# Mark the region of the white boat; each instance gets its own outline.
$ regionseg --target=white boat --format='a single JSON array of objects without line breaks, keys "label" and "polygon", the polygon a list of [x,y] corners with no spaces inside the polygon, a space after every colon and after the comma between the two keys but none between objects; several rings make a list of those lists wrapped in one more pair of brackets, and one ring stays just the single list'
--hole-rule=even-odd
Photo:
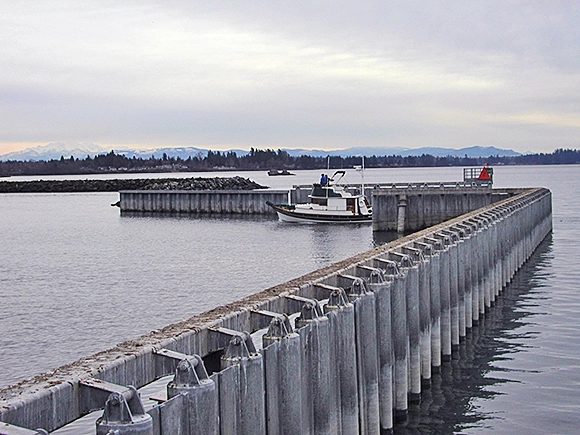
[{"label": "white boat", "polygon": [[340,184],[340,180],[344,177],[346,171],[336,171],[326,186],[315,182],[309,197],[309,202],[302,204],[274,204],[268,201],[267,204],[277,212],[280,221],[287,222],[306,222],[341,223],[372,222],[372,209],[364,194],[353,194]]}]

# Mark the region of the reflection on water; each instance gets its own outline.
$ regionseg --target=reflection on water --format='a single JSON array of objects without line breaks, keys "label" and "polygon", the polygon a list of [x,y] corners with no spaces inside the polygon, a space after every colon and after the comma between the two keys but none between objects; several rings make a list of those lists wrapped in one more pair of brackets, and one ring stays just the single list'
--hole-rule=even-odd
[{"label": "reflection on water", "polygon": [[[527,330],[529,326],[534,324],[533,317],[537,314],[522,306],[522,299],[541,286],[546,278],[542,273],[552,260],[552,239],[550,235],[539,247],[537,251],[518,273],[510,285],[506,287],[484,318],[467,336],[466,340],[462,342],[458,353],[451,362],[443,363],[441,373],[433,375],[431,388],[423,391],[421,404],[411,404],[409,408],[409,417],[407,423],[395,425],[395,435],[428,435],[467,434],[480,430],[485,431],[490,429],[489,423],[502,418],[498,413],[487,411],[477,404],[492,401],[502,394],[503,385],[520,382],[509,373],[521,370],[517,368],[507,368],[505,363],[511,361],[514,354],[525,352],[527,348],[532,347],[538,332]],[[533,419],[533,415],[521,415],[522,419]],[[502,432],[500,433],[524,433],[522,432]]]}]

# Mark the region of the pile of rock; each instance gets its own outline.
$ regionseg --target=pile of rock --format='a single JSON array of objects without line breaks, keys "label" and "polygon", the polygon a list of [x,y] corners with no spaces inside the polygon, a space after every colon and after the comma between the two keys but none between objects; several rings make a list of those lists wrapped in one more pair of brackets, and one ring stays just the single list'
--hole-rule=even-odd
[{"label": "pile of rock", "polygon": [[15,193],[90,192],[116,192],[122,190],[250,190],[267,188],[246,178],[236,176],[229,178],[183,178],[143,179],[79,180],[62,180],[48,181],[44,180],[32,181],[0,181],[0,193]]}]

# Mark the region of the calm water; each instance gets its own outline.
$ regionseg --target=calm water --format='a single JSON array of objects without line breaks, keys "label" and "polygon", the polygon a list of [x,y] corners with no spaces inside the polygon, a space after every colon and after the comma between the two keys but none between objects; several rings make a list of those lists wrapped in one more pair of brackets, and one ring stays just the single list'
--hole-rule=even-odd
[{"label": "calm water", "polygon": [[[0,194],[0,388],[166,325],[287,280],[368,249],[383,242],[366,224],[349,226],[283,224],[272,218],[121,217],[118,208],[109,206],[118,200],[118,194],[101,193],[97,194]],[[553,192],[554,232],[524,267],[490,313],[461,349],[461,358],[447,365],[419,407],[412,408],[409,423],[396,427],[396,434],[474,434],[487,433],[516,434],[578,434],[580,399],[580,275],[575,247],[579,239],[580,207],[577,192],[580,166],[546,166],[542,167],[496,167],[496,187],[549,187]],[[450,181],[462,179],[461,168],[366,170],[365,182]],[[279,188],[316,181],[320,171],[300,171],[296,177],[269,177],[263,172],[239,173],[264,185]],[[361,179],[352,170],[347,176],[353,184]],[[202,176],[234,175],[230,173],[210,173]],[[170,174],[183,177],[201,174]]]}]

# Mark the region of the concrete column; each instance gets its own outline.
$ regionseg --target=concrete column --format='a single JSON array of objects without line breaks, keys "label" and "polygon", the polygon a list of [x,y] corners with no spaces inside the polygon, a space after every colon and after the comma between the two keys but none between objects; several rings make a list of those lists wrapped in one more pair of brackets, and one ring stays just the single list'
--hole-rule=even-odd
[{"label": "concrete column", "polygon": [[228,368],[236,369],[220,377],[219,391],[220,399],[220,423],[222,433],[235,433],[241,435],[251,435],[259,433],[265,433],[266,429],[263,356],[256,352],[249,334],[244,332],[244,336],[234,336],[230,341],[221,361],[223,371]]},{"label": "concrete column", "polygon": [[[420,265],[423,259],[422,253],[419,249],[408,246],[403,246],[401,250],[403,254],[400,258],[401,267],[404,268],[407,275],[407,289],[406,293],[407,301],[407,323],[409,342],[409,400],[412,402],[419,402],[421,395],[421,363],[420,340],[420,309],[419,270]],[[394,251],[393,255],[398,254]]]},{"label": "concrete column", "polygon": [[431,330],[431,367],[432,373],[440,373],[441,369],[441,356],[442,354],[441,347],[441,274],[440,269],[441,257],[440,253],[445,249],[443,242],[437,239],[430,237],[424,237],[425,243],[431,244],[433,249],[431,257],[430,298],[431,305],[430,308]]},{"label": "concrete column", "polygon": [[394,422],[393,408],[394,410],[393,395],[393,369],[394,357],[392,343],[391,308],[391,289],[392,282],[385,278],[384,282],[380,282],[371,284],[371,288],[375,293],[377,297],[377,324],[379,367],[379,417],[381,434],[392,433]]},{"label": "concrete column", "polygon": [[296,329],[301,338],[302,354],[302,361],[303,421],[304,425],[302,433],[321,434],[326,434],[330,435],[336,433],[338,426],[337,420],[333,416],[337,415],[330,408],[331,398],[330,393],[335,389],[331,386],[330,371],[331,362],[330,357],[330,335],[329,322],[327,316],[320,316],[316,308],[316,304],[310,302],[303,305],[300,316],[296,320]]},{"label": "concrete column", "polygon": [[391,309],[392,329],[394,360],[394,411],[395,421],[405,421],[408,416],[408,402],[409,380],[408,366],[409,342],[407,332],[407,301],[406,297],[407,285],[407,274],[399,270],[399,274],[392,284],[392,302]]},{"label": "concrete column", "polygon": [[494,256],[493,247],[494,246],[492,220],[484,213],[481,216],[484,227],[484,241],[486,249],[484,251],[484,267],[485,271],[484,280],[486,292],[486,311],[490,308],[495,301],[493,282],[493,254]]},{"label": "concrete column", "polygon": [[501,241],[500,245],[501,251],[502,273],[502,287],[506,287],[509,282],[509,266],[510,250],[511,242],[510,219],[509,220],[510,212],[508,206],[502,206],[502,213],[503,221],[501,235]]},{"label": "concrete column", "polygon": [[263,350],[265,378],[267,421],[267,434],[272,435],[289,435],[295,433],[296,422],[302,421],[301,367],[301,345],[300,336],[292,330],[291,325],[281,317],[275,317],[271,321],[268,331],[263,337]]},{"label": "concrete column", "polygon": [[459,288],[458,245],[460,238],[459,234],[457,232],[449,230],[442,230],[441,232],[449,237],[451,243],[449,247],[449,265],[450,315],[451,337],[451,342],[452,352],[458,351],[459,346],[460,329],[459,302]]},{"label": "concrete column", "polygon": [[343,274],[339,274],[337,278],[338,285],[346,289],[345,290],[350,302],[354,304],[355,312],[356,346],[357,352],[360,430],[363,434],[380,434],[379,413],[378,358],[377,347],[376,312],[375,294],[367,289],[365,281],[357,277]]},{"label": "concrete column", "polygon": [[511,219],[511,211],[507,205],[504,209],[504,218],[502,250],[502,264],[503,276],[502,274],[503,288],[509,284],[511,277],[510,278],[511,264],[511,253],[512,249],[513,237]]},{"label": "concrete column", "polygon": [[397,232],[404,233],[405,229],[406,213],[407,200],[406,195],[400,195],[397,207]]},{"label": "concrete column", "polygon": [[[395,262],[390,262],[382,261],[375,265],[385,267],[385,269],[377,268],[383,272],[381,277],[377,278],[375,282],[371,282],[370,286],[371,290],[375,292],[376,298],[376,312],[377,334],[379,369],[379,401],[380,425],[382,433],[388,433],[392,430],[394,423],[393,409],[395,408],[394,401],[394,390],[393,392],[394,380],[393,374],[394,368],[394,354],[392,334],[392,294],[395,281],[399,274],[397,266]],[[387,274],[386,272],[389,265]]]},{"label": "concrete column", "polygon": [[218,417],[218,392],[214,381],[208,377],[204,364],[200,356],[194,355],[186,358],[179,362],[174,379],[167,386],[167,394],[169,399],[181,394],[184,398],[187,432],[191,434],[199,434],[217,435],[219,430]]},{"label": "concrete column", "polygon": [[507,286],[510,281],[511,250],[513,239],[511,220],[511,210],[509,204],[505,204],[502,208],[504,218],[504,222],[502,236],[502,283],[503,287]]},{"label": "concrete column", "polygon": [[419,320],[420,324],[419,343],[421,358],[421,380],[422,388],[429,388],[431,384],[431,376],[432,378],[431,367],[432,360],[431,351],[431,294],[430,296],[431,277],[433,273],[432,266],[432,256],[434,252],[432,245],[422,242],[414,242],[414,246],[422,251],[422,262],[419,268]]},{"label": "concrete column", "polygon": [[481,317],[484,311],[484,297],[483,278],[482,255],[482,245],[480,233],[481,233],[478,222],[472,219],[469,219],[469,224],[472,225],[472,249],[471,253],[472,275],[473,294],[472,297],[472,314],[473,316],[472,321],[473,325],[478,325],[480,317]]},{"label": "concrete column", "polygon": [[421,251],[421,262],[419,265],[419,347],[421,354],[421,385],[422,389],[431,387],[431,305],[430,282],[432,273],[431,262],[431,256],[433,252],[433,247],[427,243],[415,241],[412,245]]},{"label": "concrete column", "polygon": [[499,248],[500,238],[501,216],[499,212],[491,210],[487,215],[490,221],[491,237],[491,279],[492,301],[494,303],[502,288],[501,281],[501,256]]},{"label": "concrete column", "polygon": [[476,218],[480,228],[479,236],[480,240],[482,276],[483,294],[483,311],[481,311],[482,307],[480,304],[480,311],[482,315],[491,308],[492,299],[491,294],[492,294],[490,278],[490,252],[491,242],[489,224],[488,220],[482,214]]},{"label": "concrete column", "polygon": [[337,411],[339,426],[337,434],[359,434],[359,400],[357,374],[357,358],[355,322],[355,314],[354,305],[348,301],[345,291],[341,288],[335,288],[331,293],[328,302],[324,307],[325,313],[329,320],[331,340],[334,344],[331,350],[331,374],[336,380],[337,402]]},{"label": "concrete column", "polygon": [[470,242],[469,227],[460,223],[453,227],[457,230],[461,237],[458,243],[458,287],[459,309],[459,330],[460,340],[466,337],[467,332],[472,326],[472,316],[471,311],[472,305],[470,283],[471,276],[470,272],[469,245]]},{"label": "concrete column", "polygon": [[450,275],[451,257],[449,246],[451,243],[449,236],[439,233],[435,233],[432,237],[439,239],[444,244],[445,249],[440,252],[440,292],[441,314],[441,356],[443,361],[450,361],[452,356],[451,327],[451,308],[450,304],[451,296],[451,279]]},{"label": "concrete column", "polygon": [[464,261],[465,285],[465,298],[466,320],[466,330],[470,331],[473,326],[473,320],[474,316],[473,311],[473,301],[475,288],[474,281],[473,254],[474,245],[473,234],[473,228],[469,225],[462,224],[467,236],[464,241],[465,246],[464,253],[465,263]]},{"label": "concrete column", "polygon": [[521,206],[519,202],[516,206],[514,216],[516,221],[520,224],[516,226],[515,231],[516,236],[515,237],[516,243],[515,256],[515,260],[514,275],[521,267],[523,263],[523,239],[522,222],[523,224]]},{"label": "concrete column", "polygon": [[509,279],[511,283],[519,267],[518,262],[519,235],[518,231],[519,227],[513,224],[513,222],[517,221],[517,206],[514,204],[512,204],[512,210],[511,214],[512,228],[511,234],[512,238],[512,245],[510,251],[510,266]]}]

